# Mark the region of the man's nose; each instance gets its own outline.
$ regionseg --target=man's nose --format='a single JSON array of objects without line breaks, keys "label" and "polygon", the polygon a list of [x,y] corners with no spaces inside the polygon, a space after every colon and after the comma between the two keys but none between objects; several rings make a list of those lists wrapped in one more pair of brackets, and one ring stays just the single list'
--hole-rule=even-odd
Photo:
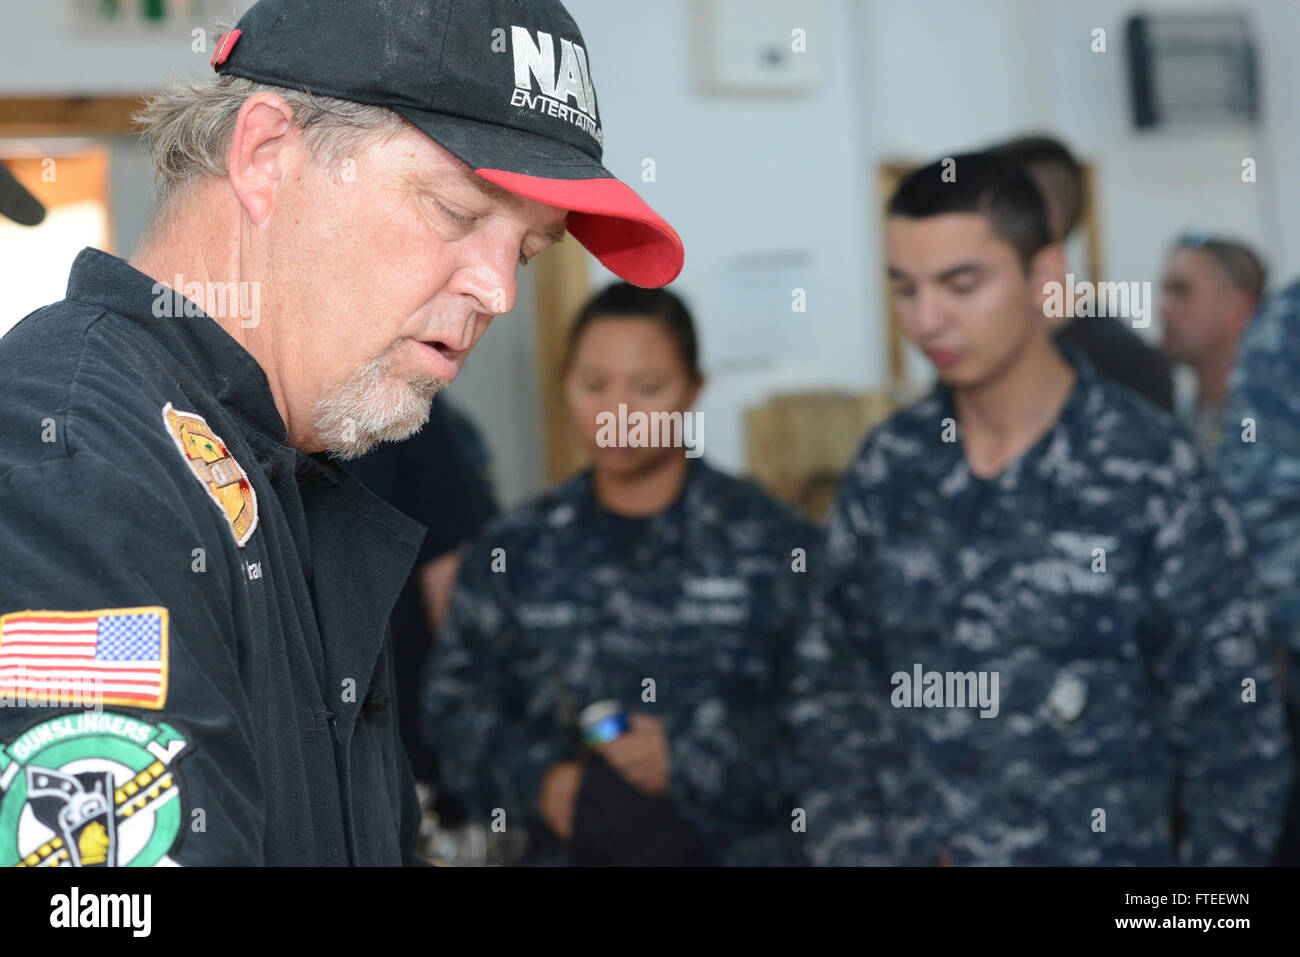
[{"label": "man's nose", "polygon": [[922,340],[941,331],[945,323],[942,306],[937,292],[923,287],[916,292],[911,324],[918,339]]},{"label": "man's nose", "polygon": [[515,308],[517,293],[517,271],[519,267],[519,251],[517,242],[512,245],[500,238],[484,236],[484,241],[467,250],[467,260],[458,273],[453,292],[470,297],[476,301],[476,311],[493,316],[507,314]]}]

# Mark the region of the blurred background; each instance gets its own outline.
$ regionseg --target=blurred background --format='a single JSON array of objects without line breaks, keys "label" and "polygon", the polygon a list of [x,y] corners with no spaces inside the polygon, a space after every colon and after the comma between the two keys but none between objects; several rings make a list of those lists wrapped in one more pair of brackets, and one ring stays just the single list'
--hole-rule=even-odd
[{"label": "blurred background", "polygon": [[[1062,139],[1085,165],[1092,188],[1084,228],[1069,247],[1072,271],[1085,278],[1159,283],[1170,240],[1190,227],[1241,239],[1261,251],[1276,286],[1295,274],[1300,248],[1300,180],[1289,174],[1299,151],[1300,5],[1291,0],[1129,2],[1115,0],[566,0],[586,39],[606,138],[605,163],[679,230],[687,249],[686,267],[673,288],[687,300],[699,322],[707,384],[701,404],[705,457],[717,468],[750,475],[816,514],[867,425],[926,384],[927,369],[891,335],[881,254],[881,206],[899,169],[1024,133],[1045,133]],[[231,24],[251,3],[207,0],[7,0],[0,49],[0,158],[51,210],[36,230],[0,222],[5,298],[0,335],[34,307],[61,298],[72,257],[86,244],[131,256],[154,201],[150,162],[128,119],[139,98],[171,75],[207,72],[221,18]],[[570,239],[522,273],[518,308],[497,322],[448,394],[484,437],[501,503],[508,508],[578,465],[560,397],[557,370],[565,325],[588,292],[613,278]],[[1159,314],[1141,336],[1159,344]]]}]

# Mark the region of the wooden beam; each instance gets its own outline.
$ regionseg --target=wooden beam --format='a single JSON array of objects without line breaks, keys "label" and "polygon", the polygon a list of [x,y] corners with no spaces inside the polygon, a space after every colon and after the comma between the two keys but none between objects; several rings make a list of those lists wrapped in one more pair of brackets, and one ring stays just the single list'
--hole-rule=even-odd
[{"label": "wooden beam", "polygon": [[0,137],[123,135],[135,132],[130,116],[143,105],[142,99],[135,97],[0,97]]},{"label": "wooden beam", "polygon": [[1101,238],[1100,219],[1096,186],[1098,178],[1092,163],[1082,163],[1082,169],[1084,188],[1084,200],[1081,218],[1081,223],[1086,233],[1086,254],[1088,259],[1089,279],[1094,282],[1106,280]]},{"label": "wooden beam", "polygon": [[562,371],[569,330],[578,310],[589,297],[588,252],[571,235],[536,258],[534,263],[539,377],[548,483],[554,483],[586,465],[586,454],[573,436],[564,390]]}]

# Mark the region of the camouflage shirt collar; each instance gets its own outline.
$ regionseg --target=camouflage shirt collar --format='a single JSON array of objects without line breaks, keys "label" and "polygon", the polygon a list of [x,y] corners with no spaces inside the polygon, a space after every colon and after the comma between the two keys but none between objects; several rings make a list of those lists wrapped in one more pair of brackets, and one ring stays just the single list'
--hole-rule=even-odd
[{"label": "camouflage shirt collar", "polygon": [[[702,500],[708,497],[708,490],[715,472],[698,457],[687,459],[687,471],[684,484],[677,497],[669,507],[663,511],[647,517],[649,526],[660,528],[678,527],[687,523],[692,515],[699,511]],[[607,510],[600,506],[596,499],[593,486],[594,470],[589,467],[571,480],[565,494],[580,516],[580,522],[606,523]]]},{"label": "camouflage shirt collar", "polygon": [[[1020,456],[1011,462],[995,477],[987,481],[1000,486],[1013,487],[1030,467],[1064,443],[1066,449],[1081,449],[1086,447],[1086,432],[1104,398],[1100,377],[1086,353],[1075,344],[1056,341],[1055,345],[1062,358],[1074,368],[1078,377],[1056,420],[1036,442]],[[930,470],[933,479],[937,482],[948,476],[955,465],[969,471],[961,442],[949,443],[950,454],[924,457],[922,467]],[[935,404],[939,422],[949,417],[956,423],[956,412],[951,390],[940,382],[923,401]]]}]

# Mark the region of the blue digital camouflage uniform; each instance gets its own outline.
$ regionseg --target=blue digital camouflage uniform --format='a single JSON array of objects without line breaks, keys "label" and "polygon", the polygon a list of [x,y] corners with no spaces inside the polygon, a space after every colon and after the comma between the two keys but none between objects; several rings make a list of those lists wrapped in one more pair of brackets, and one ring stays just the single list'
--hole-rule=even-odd
[{"label": "blue digital camouflage uniform", "polygon": [[1241,516],[1250,540],[1274,635],[1293,651],[1300,650],[1300,388],[1300,282],[1269,298],[1248,326],[1240,342],[1230,383],[1230,397],[1223,421],[1223,437],[1218,450],[1218,466],[1225,489]]},{"label": "blue digital camouflage uniform", "polygon": [[[552,763],[575,754],[576,713],[593,703],[609,698],[663,720],[670,749],[670,798],[722,863],[788,863],[775,833],[791,834],[790,804],[779,792],[779,697],[788,678],[791,652],[806,615],[804,557],[820,540],[818,530],[748,482],[729,477],[693,459],[683,493],[671,508],[637,526],[600,508],[590,490],[590,472],[574,477],[490,525],[465,551],[448,624],[433,657],[424,696],[425,732],[438,747],[444,782],[476,816],[504,807],[507,822],[532,819],[541,776]],[[653,679],[654,702],[645,702],[645,679]],[[504,556],[505,572],[492,568]]]},{"label": "blue digital camouflage uniform", "polygon": [[[1291,769],[1276,688],[1261,640],[1262,622],[1240,524],[1184,431],[1147,402],[1099,378],[1081,353],[1068,352],[1080,376],[1058,420],[1039,442],[993,480],[980,480],[967,468],[960,441],[943,442],[944,419],[956,419],[950,393],[942,387],[869,433],[841,487],[829,526],[823,575],[816,575],[812,623],[801,641],[800,660],[822,669],[797,717],[803,743],[816,745],[800,779],[813,863],[982,864],[1172,864],[1170,813],[1172,780],[1179,768],[1188,823],[1179,858],[1189,863],[1266,863],[1278,832]],[[918,664],[923,672],[985,673],[998,676],[996,716],[981,717],[979,707],[895,707],[893,702],[926,704],[919,690],[904,700],[900,672],[911,678]],[[1257,701],[1243,701],[1245,678],[1254,679]]]}]

